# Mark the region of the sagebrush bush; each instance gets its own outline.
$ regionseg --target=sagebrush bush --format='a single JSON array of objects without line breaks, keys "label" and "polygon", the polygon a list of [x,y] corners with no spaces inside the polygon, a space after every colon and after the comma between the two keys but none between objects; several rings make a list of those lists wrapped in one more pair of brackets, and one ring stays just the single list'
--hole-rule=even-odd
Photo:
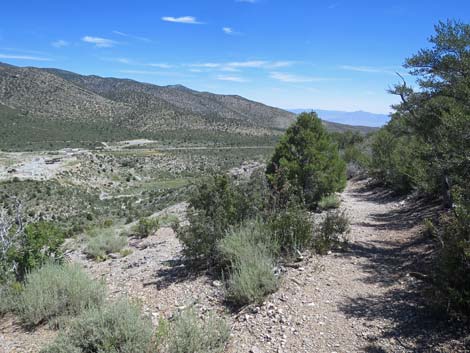
[{"label": "sagebrush bush", "polygon": [[218,353],[223,351],[230,334],[230,329],[227,323],[224,319],[215,317],[214,315],[209,315],[204,318],[199,318],[193,308],[189,308],[177,314],[172,322],[169,323],[165,333],[165,342],[161,347],[161,351],[171,353]]},{"label": "sagebrush bush", "polygon": [[267,226],[270,231],[272,241],[277,243],[282,254],[289,256],[310,247],[312,243],[313,229],[311,221],[308,212],[300,206],[292,206],[288,208],[280,210],[276,210],[267,217]]},{"label": "sagebrush bush", "polygon": [[217,253],[216,249],[218,241],[224,237],[228,228],[238,224],[249,218],[256,217],[264,205],[265,199],[262,194],[263,186],[255,187],[256,182],[252,180],[247,184],[235,184],[228,176],[219,175],[208,179],[196,187],[194,192],[190,199],[190,205],[188,211],[189,226],[178,229],[178,238],[182,241],[184,255],[191,260],[198,260],[209,265],[214,263]]},{"label": "sagebrush bush", "polygon": [[316,252],[320,254],[324,254],[331,249],[344,247],[347,243],[347,235],[350,231],[349,220],[344,211],[328,211],[325,217],[318,226],[314,236],[313,245]]},{"label": "sagebrush bush", "polygon": [[278,287],[278,277],[275,275],[274,270],[276,263],[274,254],[278,251],[279,246],[276,242],[274,237],[270,237],[268,229],[258,221],[253,221],[232,229],[228,235],[219,242],[218,248],[222,259],[222,263],[228,264],[228,276],[226,292],[226,299],[235,305],[240,306],[256,302],[261,302],[267,295],[276,291]]},{"label": "sagebrush bush", "polygon": [[339,208],[341,202],[338,196],[334,194],[330,194],[332,195],[327,195],[321,198],[321,199],[318,204],[318,208],[321,210],[327,210]]},{"label": "sagebrush bush", "polygon": [[98,306],[103,302],[105,294],[104,286],[100,283],[91,279],[78,265],[68,264],[46,264],[41,268],[33,271],[26,275],[24,283],[19,294],[15,299],[13,309],[26,325],[34,326],[38,324],[60,316],[76,315],[87,309]]},{"label": "sagebrush bush", "polygon": [[69,328],[61,332],[55,342],[42,350],[41,353],[89,353],[93,352],[100,353],[142,353],[151,351],[153,331],[150,319],[142,316],[140,307],[125,300],[120,300],[117,302],[99,307],[91,308],[72,321]]},{"label": "sagebrush bush", "polygon": [[87,255],[95,259],[100,260],[104,260],[108,254],[113,253],[117,253],[121,251],[128,243],[127,237],[117,234],[112,230],[102,230],[98,235],[88,238],[88,242],[84,250]]},{"label": "sagebrush bush", "polygon": [[159,219],[157,218],[144,217],[139,219],[138,223],[134,226],[133,231],[133,232],[137,237],[144,238],[149,236],[158,230],[160,225]]}]

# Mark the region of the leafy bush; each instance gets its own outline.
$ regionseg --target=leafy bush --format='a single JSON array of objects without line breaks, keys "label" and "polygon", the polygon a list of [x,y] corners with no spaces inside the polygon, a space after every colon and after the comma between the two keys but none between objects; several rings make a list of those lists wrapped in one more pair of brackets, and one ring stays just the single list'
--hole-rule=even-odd
[{"label": "leafy bush", "polygon": [[15,300],[13,309],[19,316],[26,325],[35,325],[59,316],[75,315],[87,309],[101,304],[104,299],[105,290],[101,283],[91,280],[87,274],[77,265],[66,264],[62,265],[58,264],[46,264],[41,268],[33,271],[25,276],[25,280],[20,293]]},{"label": "leafy bush", "polygon": [[435,274],[435,283],[441,298],[439,299],[444,299],[444,305],[449,308],[460,312],[470,316],[470,205],[463,203],[457,206],[453,215],[445,215],[441,217],[442,227],[440,236],[442,247],[438,253],[437,262],[437,266]]},{"label": "leafy bush", "polygon": [[320,210],[324,210],[335,209],[339,207],[341,202],[338,196],[334,194],[329,195],[325,196],[318,202],[318,207]]},{"label": "leafy bush", "polygon": [[282,255],[295,255],[297,251],[301,251],[310,247],[312,243],[313,231],[312,223],[309,216],[308,212],[299,206],[291,206],[285,209],[276,210],[267,217],[266,225],[269,229],[271,238],[269,241],[277,244]]},{"label": "leafy bush", "polygon": [[128,243],[127,237],[117,234],[112,230],[103,230],[100,234],[93,237],[88,237],[88,243],[84,251],[88,255],[93,258],[99,260],[104,260],[108,254],[112,253],[116,253],[123,249]]},{"label": "leafy bush", "polygon": [[254,217],[260,212],[260,208],[264,206],[262,196],[251,183],[249,188],[244,184],[236,185],[228,176],[220,175],[208,179],[196,187],[194,192],[190,199],[190,205],[188,211],[189,226],[178,230],[178,237],[183,243],[183,253],[188,259],[201,261],[207,264],[214,264],[217,253],[217,242],[224,237],[227,229],[231,226],[239,224],[246,219]]},{"label": "leafy bush", "polygon": [[29,224],[25,228],[23,238],[19,244],[13,248],[10,254],[12,262],[16,263],[17,269],[17,278],[21,280],[30,271],[41,266],[46,262],[51,260],[58,261],[62,259],[62,252],[61,247],[64,241],[65,235],[57,226],[49,222],[38,222]]},{"label": "leafy bush", "polygon": [[284,170],[285,176],[293,188],[294,193],[299,197],[308,208],[314,209],[323,196],[342,190],[346,184],[346,166],[344,161],[340,158],[337,146],[323,126],[316,113],[301,113],[295,123],[289,127],[278,145],[266,171],[272,186],[283,187],[283,183],[276,180],[280,175],[276,172],[280,169]]},{"label": "leafy bush", "polygon": [[153,336],[151,320],[142,317],[141,312],[139,307],[124,300],[118,302],[100,307],[94,307],[82,313],[77,319],[73,321],[68,329],[60,333],[56,341],[41,351],[41,353],[86,353],[90,352],[109,353],[140,353],[150,351]]},{"label": "leafy bush", "polygon": [[158,218],[152,218],[149,217],[145,218],[140,218],[138,222],[134,228],[133,229],[134,234],[139,237],[143,238],[147,237],[157,231],[160,225],[159,220]]},{"label": "leafy bush", "polygon": [[230,329],[226,321],[211,315],[203,319],[197,316],[193,308],[184,310],[176,315],[174,319],[165,331],[166,341],[162,350],[169,353],[218,353],[223,351],[230,334]]},{"label": "leafy bush", "polygon": [[255,302],[260,302],[269,294],[275,291],[278,286],[278,279],[274,273],[275,262],[273,252],[276,251],[277,246],[274,238],[269,239],[266,227],[258,221],[253,221],[232,229],[226,237],[220,241],[218,247],[223,263],[229,264],[228,268],[229,278],[227,282],[226,296],[228,301],[238,306],[249,304]]},{"label": "leafy bush", "polygon": [[335,248],[343,247],[348,242],[346,237],[350,230],[349,224],[349,220],[344,211],[329,211],[323,220],[319,225],[313,241],[313,246],[317,253],[322,254],[326,254],[328,250]]}]

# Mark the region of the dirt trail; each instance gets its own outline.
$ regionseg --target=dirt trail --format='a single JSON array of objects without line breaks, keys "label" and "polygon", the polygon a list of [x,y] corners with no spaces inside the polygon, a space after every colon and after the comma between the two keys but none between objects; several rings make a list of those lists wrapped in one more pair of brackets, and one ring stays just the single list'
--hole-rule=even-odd
[{"label": "dirt trail", "polygon": [[[334,353],[365,352],[374,353],[397,352],[466,352],[462,344],[465,328],[454,327],[431,316],[418,289],[422,283],[408,274],[416,269],[416,265],[430,249],[430,243],[418,235],[421,218],[436,211],[431,205],[423,210],[423,206],[402,199],[392,198],[387,192],[368,188],[365,181],[349,183],[342,196],[342,205],[351,219],[350,245],[348,250],[321,257],[313,256],[300,263],[300,269],[289,268],[285,270],[280,290],[268,298],[261,307],[248,307],[239,312],[226,314],[232,326],[232,336],[226,351],[230,353]],[[194,274],[181,260],[181,246],[170,228],[165,228],[143,241],[131,242],[133,253],[125,258],[116,258],[97,264],[78,255],[71,260],[81,262],[94,277],[105,279],[111,297],[126,295],[141,300],[145,311],[155,322],[160,315],[169,316],[178,308],[194,304],[200,312],[217,311],[220,315],[228,312],[224,305],[222,284],[203,274]],[[54,337],[55,333],[42,328],[33,332],[24,332],[13,318],[4,318],[0,325],[0,349],[8,347],[4,352],[37,352],[39,347]]]}]

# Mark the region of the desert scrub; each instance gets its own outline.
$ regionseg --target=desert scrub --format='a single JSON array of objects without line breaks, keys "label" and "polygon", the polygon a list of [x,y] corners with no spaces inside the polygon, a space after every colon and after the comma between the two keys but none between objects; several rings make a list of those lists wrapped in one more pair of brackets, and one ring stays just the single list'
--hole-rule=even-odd
[{"label": "desert scrub", "polygon": [[122,299],[117,302],[99,307],[92,308],[84,312],[71,323],[69,328],[60,332],[56,340],[50,345],[42,350],[41,353],[86,353],[90,352],[109,353],[135,353],[150,352],[151,350],[153,332],[151,320],[141,315],[141,307]]},{"label": "desert scrub", "polygon": [[285,209],[276,210],[267,217],[267,226],[271,235],[271,242],[277,244],[282,255],[288,257],[297,254],[297,251],[301,251],[311,247],[313,235],[313,227],[308,212],[300,206],[291,206]]},{"label": "desert scrub", "polygon": [[160,223],[158,218],[152,218],[149,217],[145,218],[140,218],[138,222],[133,228],[133,234],[137,236],[138,237],[143,238],[147,237],[158,230],[159,228]]},{"label": "desert scrub", "polygon": [[46,264],[41,268],[26,275],[25,281],[20,290],[20,293],[14,301],[13,309],[27,326],[33,326],[38,324],[60,316],[65,316],[76,315],[89,308],[97,306],[103,302],[105,294],[104,286],[100,283],[91,279],[78,265],[66,264]]},{"label": "desert scrub", "polygon": [[226,291],[226,299],[237,307],[256,302],[261,302],[267,295],[276,291],[278,287],[278,278],[273,271],[276,263],[274,254],[279,250],[274,238],[270,238],[270,234],[267,228],[263,224],[258,221],[251,221],[229,231],[228,235],[219,242],[218,249],[221,263],[226,265],[228,276]]},{"label": "desert scrub", "polygon": [[230,329],[226,321],[211,314],[204,318],[199,318],[193,308],[189,308],[179,313],[175,316],[174,320],[169,323],[165,322],[160,322],[157,338],[161,340],[158,352],[173,353],[219,353],[223,351],[230,334]]},{"label": "desert scrub", "polygon": [[313,241],[313,247],[318,254],[325,254],[330,250],[345,247],[347,243],[347,235],[350,231],[349,220],[344,211],[328,211],[325,217],[318,226]]},{"label": "desert scrub", "polygon": [[327,210],[339,208],[341,202],[338,196],[334,194],[332,194],[322,197],[318,204],[319,211],[320,210]]},{"label": "desert scrub", "polygon": [[113,253],[118,253],[128,244],[127,237],[117,234],[112,230],[102,230],[99,234],[88,238],[88,242],[84,251],[89,257],[99,260],[104,260],[108,254]]}]

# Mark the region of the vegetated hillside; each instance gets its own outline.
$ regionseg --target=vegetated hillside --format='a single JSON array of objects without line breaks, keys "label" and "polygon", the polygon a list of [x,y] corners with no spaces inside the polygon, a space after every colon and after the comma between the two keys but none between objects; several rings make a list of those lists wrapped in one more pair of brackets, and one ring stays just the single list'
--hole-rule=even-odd
[{"label": "vegetated hillside", "polygon": [[[124,79],[85,76],[58,69],[44,69],[29,67],[18,67],[0,63],[0,106],[3,135],[8,136],[0,144],[0,149],[32,149],[71,146],[93,146],[102,141],[112,141],[135,138],[146,138],[169,142],[185,143],[250,144],[272,144],[280,133],[296,119],[293,113],[252,101],[239,96],[223,95],[195,91],[180,85],[160,86]],[[324,122],[331,131],[364,130],[360,128]]]}]

